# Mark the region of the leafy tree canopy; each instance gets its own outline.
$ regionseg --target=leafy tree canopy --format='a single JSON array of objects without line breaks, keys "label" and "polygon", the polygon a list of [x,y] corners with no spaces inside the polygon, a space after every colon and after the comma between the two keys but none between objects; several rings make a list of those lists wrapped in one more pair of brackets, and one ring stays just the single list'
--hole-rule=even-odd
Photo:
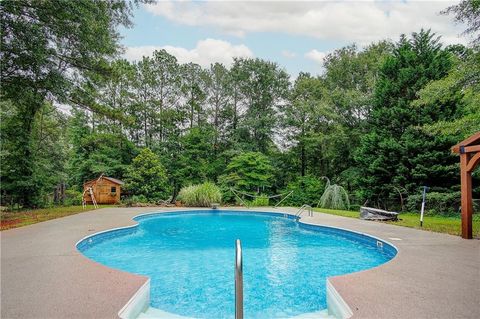
[{"label": "leafy tree canopy", "polygon": [[141,195],[150,200],[165,200],[170,194],[170,188],[167,182],[166,170],[161,163],[159,156],[154,153],[148,148],[144,148],[140,152],[138,156],[134,158],[126,173],[125,184],[127,191],[134,195]]},{"label": "leafy tree canopy", "polygon": [[238,190],[246,192],[253,192],[258,193],[262,190],[271,186],[274,168],[273,168],[268,157],[258,152],[247,152],[236,156],[231,160],[226,169],[226,174],[221,178],[226,184]]}]

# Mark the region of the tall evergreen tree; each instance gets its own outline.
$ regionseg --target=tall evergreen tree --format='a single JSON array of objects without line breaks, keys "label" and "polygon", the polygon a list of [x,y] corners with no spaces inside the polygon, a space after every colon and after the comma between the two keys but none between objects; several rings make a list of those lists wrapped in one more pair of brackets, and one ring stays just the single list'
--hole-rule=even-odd
[{"label": "tall evergreen tree", "polygon": [[368,133],[363,136],[356,157],[361,172],[359,182],[360,196],[379,206],[397,206],[403,196],[417,193],[422,185],[436,185],[447,188],[455,183],[454,174],[455,167],[448,151],[453,142],[447,138],[440,138],[422,131],[419,126],[454,116],[456,108],[456,101],[447,101],[442,105],[432,105],[419,108],[411,104],[417,97],[417,93],[431,81],[445,77],[452,65],[451,54],[443,49],[437,37],[429,31],[422,30],[418,33],[413,33],[410,39],[403,35],[396,45],[392,56],[387,58],[381,69],[380,78],[376,83],[374,103],[368,126]]}]

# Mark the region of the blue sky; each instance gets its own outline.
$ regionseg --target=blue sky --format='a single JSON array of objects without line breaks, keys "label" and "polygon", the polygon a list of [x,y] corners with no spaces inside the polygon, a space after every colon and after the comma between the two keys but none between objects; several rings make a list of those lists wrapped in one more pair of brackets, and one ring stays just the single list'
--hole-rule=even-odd
[{"label": "blue sky", "polygon": [[220,62],[229,66],[234,56],[259,57],[276,62],[287,70],[294,78],[301,70],[316,74],[321,73],[323,57],[335,49],[355,42],[360,48],[372,42],[387,38],[396,40],[401,33],[409,33],[420,30],[421,27],[430,28],[443,37],[444,43],[465,43],[469,40],[458,36],[462,28],[452,23],[452,17],[438,15],[441,10],[458,1],[318,1],[314,2],[264,1],[224,2],[161,1],[152,5],[143,5],[135,11],[133,28],[120,30],[123,37],[122,43],[126,48],[125,57],[130,60],[137,60],[143,55],[150,55],[153,50],[163,48],[177,57],[180,62],[195,62],[205,67],[214,62]]}]

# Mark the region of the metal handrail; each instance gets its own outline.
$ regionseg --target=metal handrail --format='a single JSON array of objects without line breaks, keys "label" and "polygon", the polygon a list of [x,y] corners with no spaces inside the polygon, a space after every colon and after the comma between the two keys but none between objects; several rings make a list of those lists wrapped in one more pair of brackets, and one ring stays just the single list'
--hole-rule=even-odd
[{"label": "metal handrail", "polygon": [[242,251],[241,242],[238,238],[236,241],[235,262],[235,319],[243,319],[243,272],[242,255]]},{"label": "metal handrail", "polygon": [[306,204],[302,205],[295,215],[296,217],[300,217],[302,213],[306,210],[308,211],[308,216],[311,217],[313,216],[313,210],[311,206]]}]

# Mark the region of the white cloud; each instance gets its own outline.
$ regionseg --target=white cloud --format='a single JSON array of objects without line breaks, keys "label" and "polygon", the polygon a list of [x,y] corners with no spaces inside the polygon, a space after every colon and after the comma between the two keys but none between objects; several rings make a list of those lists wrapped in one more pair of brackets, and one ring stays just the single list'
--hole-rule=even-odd
[{"label": "white cloud", "polygon": [[287,58],[292,58],[296,57],[296,53],[292,52],[288,50],[284,50],[281,52],[282,56],[283,56]]},{"label": "white cloud", "polygon": [[241,36],[253,32],[278,32],[296,35],[308,36],[320,39],[348,41],[363,44],[386,38],[397,39],[401,33],[409,34],[422,28],[429,28],[443,37],[445,43],[458,42],[466,42],[466,39],[457,37],[462,28],[453,25],[451,16],[440,15],[439,12],[457,1],[338,1],[296,2],[298,1],[264,2],[204,2],[182,1],[161,1],[154,4],[146,5],[147,10],[154,14],[184,25],[213,27],[225,33]]},{"label": "white cloud", "polygon": [[154,51],[162,49],[162,47],[158,46],[139,46],[137,47],[126,47],[123,55],[127,60],[132,61],[137,60],[141,60],[143,56],[151,56]]},{"label": "white cloud", "polygon": [[141,59],[144,56],[148,56],[152,55],[153,51],[163,49],[175,56],[180,63],[186,63],[193,62],[207,68],[212,63],[218,62],[230,67],[234,57],[254,57],[252,52],[246,45],[233,45],[229,42],[221,40],[208,38],[208,39],[198,41],[195,48],[189,49],[167,45],[165,46],[149,46],[127,47],[124,54],[125,58],[132,61]]},{"label": "white cloud", "polygon": [[314,49],[310,51],[306,53],[305,52],[305,57],[312,60],[321,65],[323,65],[323,61],[327,54],[328,53],[317,51],[319,50]]}]

